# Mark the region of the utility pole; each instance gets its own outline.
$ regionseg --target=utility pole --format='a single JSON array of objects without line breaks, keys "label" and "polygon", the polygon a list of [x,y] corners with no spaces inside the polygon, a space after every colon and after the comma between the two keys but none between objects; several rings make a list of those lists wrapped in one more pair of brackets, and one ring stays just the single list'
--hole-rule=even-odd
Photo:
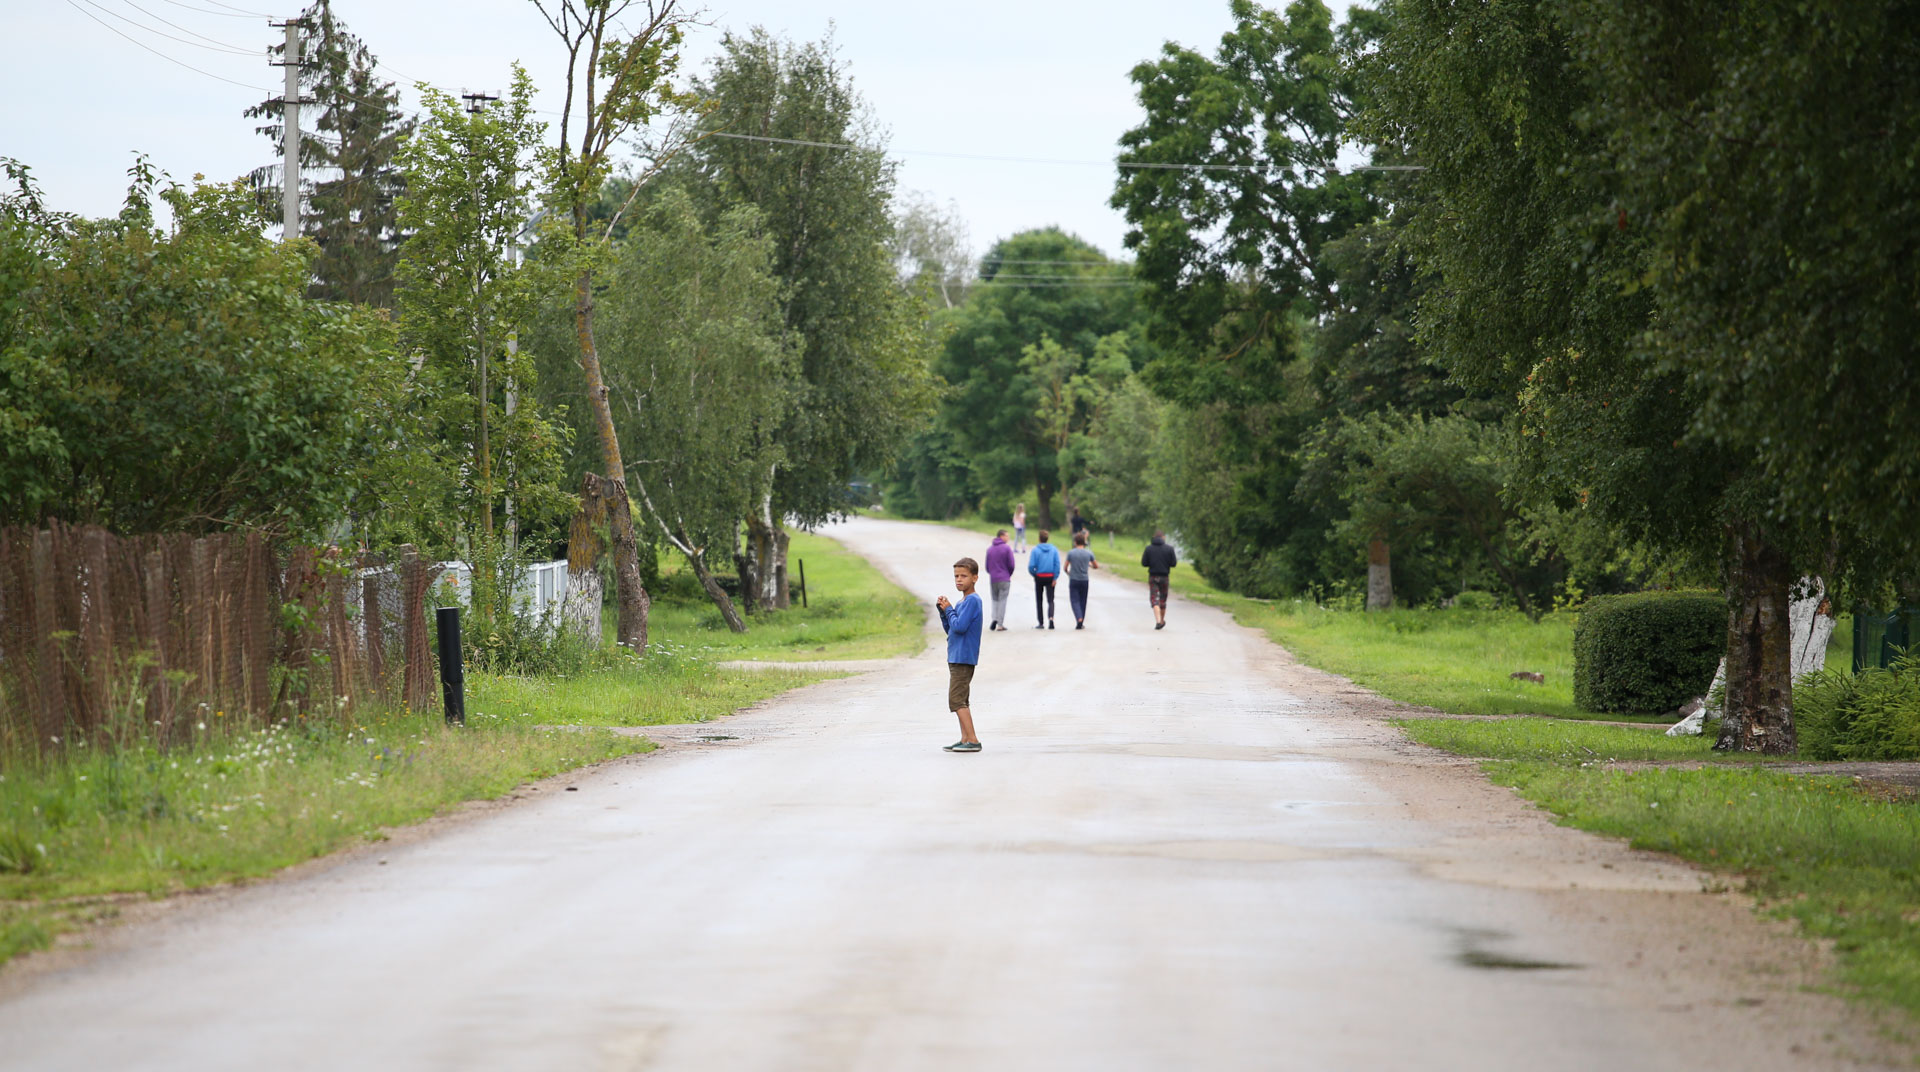
[{"label": "utility pole", "polygon": [[[492,476],[489,437],[489,420],[490,398],[488,359],[483,321],[484,311],[485,252],[486,208],[480,192],[480,176],[473,177],[475,204],[475,233],[481,256],[476,258],[474,272],[474,323],[479,391],[478,459],[482,499],[482,530],[490,538],[493,534]],[[498,96],[481,93],[462,93],[461,98],[466,101],[468,114],[479,116],[488,105],[498,100]]]},{"label": "utility pole", "polygon": [[303,20],[294,18],[278,25],[284,27],[286,36],[283,62],[277,64],[285,69],[285,85],[283,97],[283,165],[282,188],[283,240],[292,240],[300,234],[301,175],[300,152],[300,80],[303,69],[300,30],[304,24]]}]

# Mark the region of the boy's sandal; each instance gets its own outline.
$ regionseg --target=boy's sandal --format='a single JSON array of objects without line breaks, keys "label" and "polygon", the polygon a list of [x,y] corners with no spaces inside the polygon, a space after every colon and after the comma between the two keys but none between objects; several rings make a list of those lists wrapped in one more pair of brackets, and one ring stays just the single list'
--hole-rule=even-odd
[{"label": "boy's sandal", "polygon": [[982,745],[978,742],[970,742],[962,741],[946,746],[942,749],[951,752],[960,752],[969,753],[982,751]]}]

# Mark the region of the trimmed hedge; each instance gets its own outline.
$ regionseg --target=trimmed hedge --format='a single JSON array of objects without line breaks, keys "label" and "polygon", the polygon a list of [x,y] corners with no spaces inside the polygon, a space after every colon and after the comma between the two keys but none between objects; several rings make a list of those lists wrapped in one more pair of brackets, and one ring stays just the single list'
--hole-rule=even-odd
[{"label": "trimmed hedge", "polygon": [[1581,710],[1599,713],[1666,714],[1707,691],[1726,645],[1728,612],[1723,595],[1713,591],[1661,591],[1599,597],[1587,602],[1581,609],[1574,633],[1574,701]]}]

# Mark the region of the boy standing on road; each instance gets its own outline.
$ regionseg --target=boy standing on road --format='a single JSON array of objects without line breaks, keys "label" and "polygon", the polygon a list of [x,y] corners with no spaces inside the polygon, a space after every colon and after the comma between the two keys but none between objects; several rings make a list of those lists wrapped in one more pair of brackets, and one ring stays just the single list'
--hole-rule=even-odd
[{"label": "boy standing on road", "polygon": [[1144,550],[1140,564],[1147,569],[1150,606],[1155,614],[1157,630],[1164,628],[1170,581],[1170,572],[1177,564],[1177,557],[1173,547],[1165,543],[1165,533],[1156,530],[1149,545]]},{"label": "boy standing on road", "polygon": [[1043,529],[1038,532],[1038,541],[1029,554],[1028,570],[1035,582],[1037,629],[1044,628],[1052,630],[1057,577],[1061,569],[1061,559],[1057,548],[1049,542],[1049,530]]},{"label": "boy standing on road", "polygon": [[986,570],[989,578],[992,603],[992,617],[988,626],[989,630],[1005,631],[1004,621],[1015,562],[1014,550],[1007,540],[1007,531],[1001,528],[997,533],[987,553]]},{"label": "boy standing on road", "polygon": [[962,598],[956,607],[943,595],[936,600],[943,628],[948,636],[948,660],[950,673],[949,706],[958,718],[961,732],[961,740],[943,748],[948,751],[969,753],[981,751],[982,747],[975,733],[970,711],[970,686],[979,657],[983,617],[981,601],[974,592],[980,568],[973,558],[963,557],[954,564],[954,583]]}]

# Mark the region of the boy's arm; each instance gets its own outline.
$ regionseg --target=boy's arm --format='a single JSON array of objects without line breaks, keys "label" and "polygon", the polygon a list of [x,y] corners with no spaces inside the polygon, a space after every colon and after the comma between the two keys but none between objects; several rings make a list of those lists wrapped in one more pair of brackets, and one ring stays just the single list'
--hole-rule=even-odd
[{"label": "boy's arm", "polygon": [[950,608],[946,606],[936,605],[941,621],[943,631],[948,633],[952,632]]}]

